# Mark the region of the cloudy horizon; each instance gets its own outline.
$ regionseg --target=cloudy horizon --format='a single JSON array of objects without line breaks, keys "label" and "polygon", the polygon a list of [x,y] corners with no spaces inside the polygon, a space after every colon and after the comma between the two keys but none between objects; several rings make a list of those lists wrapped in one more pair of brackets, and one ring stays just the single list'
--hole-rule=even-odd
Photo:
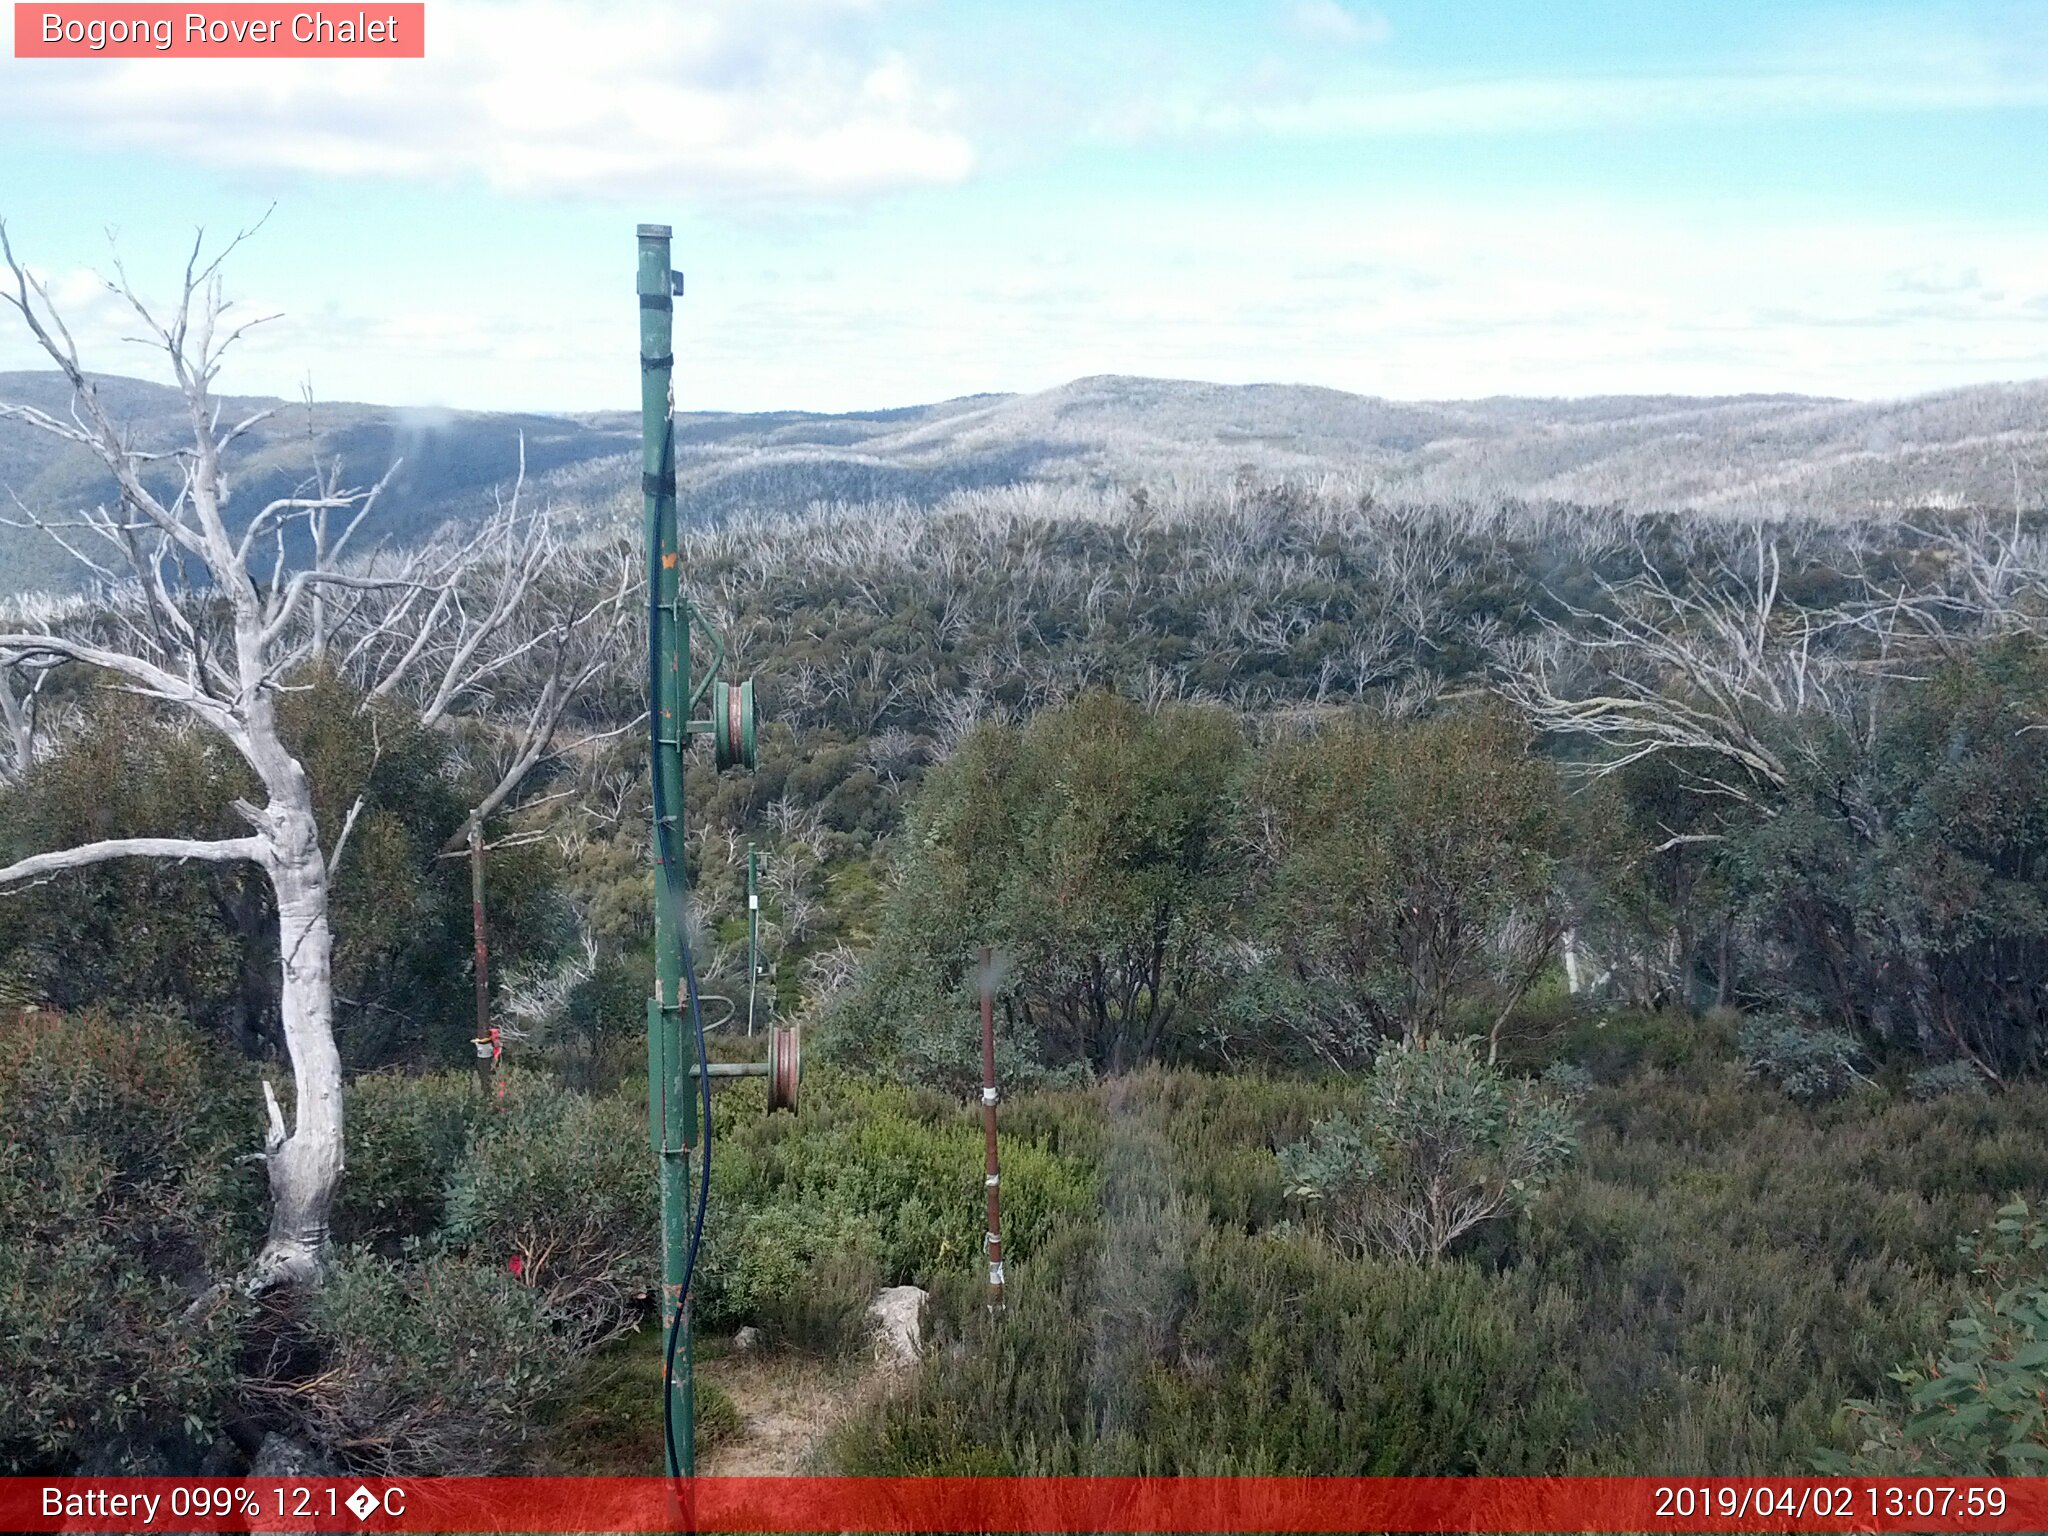
[{"label": "cloudy horizon", "polygon": [[[1319,385],[1406,400],[1518,395],[1804,393],[1875,399],[2048,374],[2048,212],[2023,187],[2048,134],[2048,13],[2016,3],[1679,7],[1456,4],[1257,0],[1231,7],[939,4],[937,0],[710,0],[685,8],[579,0],[430,0],[424,61],[4,60],[0,216],[75,323],[91,367],[156,376],[103,287],[109,227],[136,285],[159,298],[178,273],[195,223],[224,236],[276,209],[229,271],[248,313],[278,312],[223,379],[230,391],[476,409],[588,410],[632,405],[632,226],[671,222],[690,288],[678,315],[681,403],[690,408],[847,410],[1048,387],[1098,373]],[[0,371],[37,363],[17,328],[0,328]]]}]

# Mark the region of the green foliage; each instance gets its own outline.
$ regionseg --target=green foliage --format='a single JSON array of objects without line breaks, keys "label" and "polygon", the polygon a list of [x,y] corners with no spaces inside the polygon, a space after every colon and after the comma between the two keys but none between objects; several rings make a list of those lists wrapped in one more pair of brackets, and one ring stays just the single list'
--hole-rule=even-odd
[{"label": "green foliage", "polygon": [[[614,1092],[631,1075],[645,1072],[646,1007],[654,968],[651,942],[618,953],[600,953],[588,972],[570,987],[558,1013],[530,1031],[519,1049],[522,1061],[541,1062],[567,1082],[594,1094]],[[707,1017],[715,1020],[721,1011],[707,994]]]},{"label": "green foliage", "polygon": [[[663,1460],[663,1374],[666,1341],[664,1331],[651,1323],[602,1347],[578,1363],[571,1381],[542,1409],[528,1460],[517,1469],[522,1475],[646,1475]],[[743,1433],[746,1424],[729,1394],[703,1369],[704,1353],[701,1338],[697,1366],[692,1377],[698,1455]]]},{"label": "green foliage", "polygon": [[839,1012],[842,1054],[888,1049],[903,1054],[922,1078],[963,1088],[978,1078],[975,956],[984,942],[1001,949],[1009,966],[1002,996],[1005,1042],[1028,1041],[1041,1062],[1116,1072],[1171,1049],[1212,980],[1216,939],[1232,893],[1227,837],[1244,745],[1237,724],[1221,711],[1182,706],[1149,715],[1127,700],[1097,692],[1035,717],[1026,728],[983,727],[929,779],[910,828],[867,981]]},{"label": "green foliage", "polygon": [[660,1250],[658,1195],[647,1137],[644,1094],[598,1098],[575,1093],[544,1077],[509,1071],[500,1075],[509,1090],[482,1115],[467,1156],[449,1185],[440,1243],[485,1267],[501,1269],[517,1258],[522,1286],[537,1293],[548,1315],[579,1349],[586,1349],[635,1323],[641,1301],[655,1290]]},{"label": "green foliage", "polygon": [[1912,1074],[1908,1083],[1908,1091],[1914,1099],[1923,1101],[1949,1094],[1983,1095],[1988,1091],[1984,1076],[1976,1067],[1966,1062],[1956,1061],[1923,1068]]},{"label": "green foliage", "polygon": [[1690,1011],[1731,1005],[1741,978],[1731,961],[1737,936],[1736,859],[1729,857],[1728,838],[1739,839],[1748,826],[1743,808],[1720,796],[1699,794],[1696,787],[1714,766],[1693,752],[1673,751],[1640,759],[1585,793],[1575,824],[1581,834],[1574,865],[1580,880],[1579,935],[1611,971],[1611,993],[1638,1011]]},{"label": "green foliage", "polygon": [[273,1378],[255,1385],[255,1396],[315,1444],[371,1475],[485,1475],[513,1470],[536,1427],[537,1409],[571,1380],[575,1327],[551,1309],[546,1292],[523,1285],[500,1266],[442,1254],[398,1265],[356,1249],[341,1256],[295,1329],[300,1343],[318,1353],[319,1369],[302,1378]]},{"label": "green foliage", "polygon": [[761,1297],[758,1317],[765,1341],[772,1346],[827,1359],[850,1357],[869,1347],[871,1323],[867,1312],[878,1288],[879,1266],[866,1245],[856,1241],[835,1246],[787,1285]]},{"label": "green foliage", "polygon": [[916,1389],[855,1420],[835,1444],[837,1468],[854,1474],[1231,1475],[1533,1471],[1549,1447],[1569,1438],[1583,1410],[1568,1371],[1543,1355],[1545,1333],[1571,1305],[1553,1292],[1535,1317],[1473,1268],[1345,1261],[1319,1245],[1187,1225],[1168,1208],[1152,1224],[1119,1225],[1018,1272],[999,1325],[988,1324],[978,1286],[957,1281],[935,1297],[935,1339]]},{"label": "green foliage", "polygon": [[[850,1266],[872,1275],[878,1268],[874,1235],[857,1214],[816,1197],[794,1203],[734,1209],[714,1205],[718,1215],[700,1255],[692,1313],[703,1327],[715,1329],[776,1321],[788,1330],[784,1342],[812,1344],[828,1333],[837,1298],[809,1293],[815,1276],[832,1292],[838,1275],[826,1271],[829,1263]],[[811,1312],[824,1313],[828,1322],[813,1327]]]},{"label": "green foliage", "polygon": [[[793,1339],[846,1341],[863,1333],[850,1318],[856,1293],[863,1310],[876,1285],[932,1284],[940,1275],[970,1271],[979,1255],[983,1220],[980,1117],[932,1093],[820,1071],[807,1074],[801,1115],[762,1118],[755,1090],[721,1096],[713,1160],[713,1204],[698,1276],[697,1314],[708,1328],[758,1324]],[[1001,1139],[1006,1248],[1026,1256],[1092,1207],[1095,1189],[1084,1164],[1024,1130],[1010,1129]]]},{"label": "green foliage", "polygon": [[857,1473],[1186,1472],[1638,1474],[1648,1466],[1684,1473],[1802,1473],[1819,1447],[1843,1442],[1835,1419],[1843,1398],[1871,1395],[1953,1296],[1956,1227],[1990,1218],[1996,1189],[2039,1174],[2035,1124],[2048,1108],[2039,1085],[1920,1103],[1866,1094],[1805,1109],[1744,1075],[1716,1048],[1675,1067],[1646,1063],[1583,1093],[1578,1157],[1516,1224],[1494,1224],[1437,1264],[1345,1256],[1289,1226],[1275,1156],[1357,1095],[1340,1081],[1143,1072],[1091,1088],[1020,1099],[1013,1119],[1095,1168],[1101,1200],[1012,1266],[1008,1316],[990,1330],[971,1268],[935,1282],[931,1348],[912,1391],[859,1414],[835,1445],[839,1470]]},{"label": "green foliage", "polygon": [[259,1232],[254,1218],[259,1181],[242,1161],[261,1121],[252,1082],[190,1028],[165,1013],[126,1016],[30,1014],[7,1019],[0,1070],[0,1310],[0,1467],[15,1472],[70,1470],[84,1462],[112,1471],[167,1471],[209,1440],[231,1397],[240,1313],[224,1298],[192,1304],[246,1256]]},{"label": "green foliage", "polygon": [[1316,1123],[1307,1139],[1284,1148],[1278,1157],[1290,1196],[1307,1202],[1318,1225],[1344,1252],[1436,1261],[1466,1232],[1526,1208],[1569,1161],[1577,1142],[1568,1106],[1526,1082],[1512,1082],[1482,1062],[1468,1042],[1423,1037],[1389,1045],[1378,1054],[1355,1105]]},{"label": "green foliage", "polygon": [[[470,906],[466,866],[437,858],[465,806],[447,742],[394,707],[365,705],[359,692],[328,674],[299,677],[279,701],[279,729],[305,768],[329,846],[360,796],[361,806],[331,889],[337,1031],[346,1060],[367,1067],[402,1059],[452,1061],[472,1030],[461,1010],[470,988]],[[129,859],[67,873],[40,886],[32,900],[0,903],[0,972],[59,1008],[168,1004],[253,1057],[282,1052],[275,914],[267,881],[255,867]],[[82,727],[0,798],[0,861],[107,838],[137,836],[225,837],[246,831],[230,802],[258,796],[248,771],[223,739],[116,692],[88,694]],[[493,953],[500,965],[561,948],[565,913],[551,849],[534,845],[494,855],[489,869]]]},{"label": "green foliage", "polygon": [[1149,716],[1127,701],[1095,693],[1022,728],[985,727],[929,777],[917,801],[867,980],[835,1011],[832,1044],[846,1059],[888,1051],[923,1079],[965,1088],[974,1080],[974,954],[982,941],[1004,952],[1002,1041],[1043,1065],[1117,1072],[1158,1056],[1221,1060],[1361,1060],[1377,1038],[1479,1028],[1498,1038],[1550,959],[1564,917],[1557,874],[1564,827],[1554,770],[1531,753],[1526,733],[1493,710],[1416,724],[1350,722],[1255,756],[1222,712],[1176,705]]},{"label": "green foliage", "polygon": [[1947,662],[1927,682],[1895,687],[1881,702],[1874,730],[1819,716],[1799,716],[1778,725],[1794,775],[1775,814],[1744,826],[1726,854],[1746,914],[1780,940],[1765,953],[1764,980],[1803,1010],[1922,1061],[1969,1060],[2002,1076],[2038,1067],[2048,1047],[2048,769],[2036,735],[2048,701],[2048,653],[2034,643],[2008,641]]},{"label": "green foliage", "polygon": [[445,1072],[413,1076],[391,1073],[359,1075],[350,1083],[346,1102],[347,1168],[337,1194],[332,1224],[338,1242],[365,1244],[424,1239],[444,1222],[448,1191],[467,1152],[471,1136],[490,1109],[471,1073]]},{"label": "green foliage", "polygon": [[1715,1012],[1702,1017],[1677,1008],[1664,1010],[1610,1009],[1586,1012],[1574,1021],[1556,1045],[1556,1059],[1578,1064],[1600,1083],[1616,1083],[1650,1067],[1664,1073],[1688,1071],[1705,1064],[1734,1058],[1736,1028],[1731,1013]]},{"label": "green foliage", "polygon": [[1745,1022],[1738,1041],[1749,1075],[1775,1083],[1789,1097],[1801,1103],[1815,1103],[1845,1095],[1863,1077],[1856,1065],[1862,1054],[1854,1038],[1838,1030],[1815,1028],[1781,1016],[1763,1014]]},{"label": "green foliage", "polygon": [[[130,859],[67,873],[0,903],[0,969],[60,1011],[100,1006],[119,1012],[166,1003],[186,1017],[234,1035],[243,977],[237,920],[254,887],[239,867]],[[222,837],[245,832],[227,807],[230,796],[247,792],[247,774],[224,741],[207,731],[167,725],[140,700],[121,694],[95,693],[77,731],[0,797],[0,862],[94,841],[131,836]],[[221,786],[219,794],[194,794],[194,786]]]},{"label": "green foliage", "polygon": [[1355,721],[1268,754],[1255,776],[1250,823],[1264,828],[1268,854],[1252,875],[1262,903],[1257,932],[1280,956],[1279,973],[1298,995],[1301,1017],[1275,1021],[1266,1032],[1308,1034],[1322,1056],[1362,1056],[1379,1037],[1434,1035],[1469,1026],[1496,1031],[1542,971],[1564,922],[1556,887],[1563,826],[1555,770],[1531,753],[1528,733],[1499,712],[1490,711],[1399,725]]},{"label": "green foliage", "polygon": [[1827,1470],[1852,1470],[1872,1475],[1950,1476],[1957,1475],[2038,1476],[2048,1469],[2048,1226],[2021,1200],[2002,1206],[1990,1227],[1961,1240],[1958,1247],[1969,1263],[1973,1286],[1966,1307],[1948,1321],[1946,1346],[1891,1373],[1904,1392],[1904,1402],[1856,1400],[1845,1405],[1845,1416],[1859,1443],[1854,1457],[1829,1457]]}]

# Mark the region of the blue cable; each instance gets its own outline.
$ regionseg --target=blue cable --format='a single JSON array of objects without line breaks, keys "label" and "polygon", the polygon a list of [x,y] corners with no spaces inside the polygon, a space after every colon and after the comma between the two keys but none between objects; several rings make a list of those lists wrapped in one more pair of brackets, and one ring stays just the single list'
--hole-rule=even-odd
[{"label": "blue cable", "polygon": [[[698,1199],[676,1306],[668,1324],[663,1373],[663,1433],[668,1467],[680,1467],[674,1428],[674,1363],[702,1239],[711,1175],[712,1107],[708,1048],[692,951],[680,911],[677,915],[675,939],[679,950],[697,1048],[702,1096],[701,1168]],[[660,606],[658,581],[650,580],[649,715],[654,818],[657,848],[663,868],[681,870],[673,849],[666,811],[661,760],[660,715],[660,655],[654,639],[659,634]],[[666,1157],[666,1125],[660,1128]]]}]

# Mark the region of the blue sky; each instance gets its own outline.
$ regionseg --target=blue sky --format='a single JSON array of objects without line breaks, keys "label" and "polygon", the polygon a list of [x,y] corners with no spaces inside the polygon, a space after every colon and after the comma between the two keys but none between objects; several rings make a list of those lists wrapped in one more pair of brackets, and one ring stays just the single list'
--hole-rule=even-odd
[{"label": "blue sky", "polygon": [[[241,390],[476,408],[598,409],[633,401],[632,225],[671,221],[690,289],[679,316],[682,402],[704,407],[845,409],[1050,385],[1097,371],[1314,383],[1393,397],[1790,390],[1872,397],[2048,374],[2048,3],[1896,4],[1250,0],[995,3],[991,0],[429,0],[425,61],[0,61],[0,206],[21,251],[53,284],[100,367],[150,373],[91,273],[108,265],[108,227],[137,285],[160,294],[198,223],[223,233],[277,208],[230,274],[249,310],[278,313],[226,376]],[[33,363],[16,332],[0,329],[0,369]]]}]

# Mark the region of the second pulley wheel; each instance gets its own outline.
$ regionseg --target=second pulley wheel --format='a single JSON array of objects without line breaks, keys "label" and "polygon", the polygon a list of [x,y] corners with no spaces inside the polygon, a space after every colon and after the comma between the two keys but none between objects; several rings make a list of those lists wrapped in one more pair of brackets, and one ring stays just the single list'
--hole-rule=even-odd
[{"label": "second pulley wheel", "polygon": [[795,1111],[801,1070],[801,1042],[798,1028],[776,1026],[770,1032],[768,1068],[768,1109],[771,1114],[779,1110]]},{"label": "second pulley wheel", "polygon": [[711,717],[715,764],[720,771],[734,767],[754,768],[757,754],[757,731],[753,682],[749,679],[737,685],[719,681],[712,686]]}]

